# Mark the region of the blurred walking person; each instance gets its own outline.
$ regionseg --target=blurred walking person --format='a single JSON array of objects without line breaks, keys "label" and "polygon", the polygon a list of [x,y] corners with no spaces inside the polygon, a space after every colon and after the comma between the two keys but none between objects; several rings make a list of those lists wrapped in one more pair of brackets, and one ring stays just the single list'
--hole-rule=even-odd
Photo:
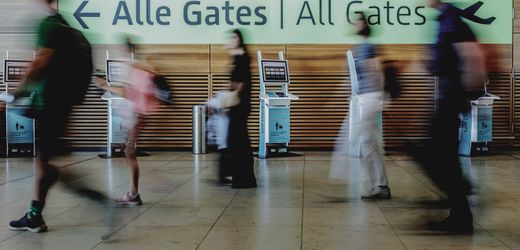
[{"label": "blurred walking person", "polygon": [[354,48],[354,55],[358,77],[358,85],[357,94],[359,102],[360,118],[357,131],[352,136],[359,136],[359,154],[361,166],[361,170],[365,172],[371,186],[368,192],[360,196],[364,199],[387,199],[391,198],[391,193],[388,184],[388,180],[383,158],[383,152],[380,135],[380,117],[383,107],[383,97],[384,83],[377,52],[375,46],[368,41],[371,35],[371,29],[366,19],[365,15],[361,13],[358,17],[356,24],[357,34],[363,38],[363,42]]},{"label": "blurred walking person", "polygon": [[247,123],[251,110],[251,78],[250,57],[241,31],[237,29],[232,31],[230,43],[228,45],[228,50],[233,59],[230,80],[230,90],[238,93],[239,103],[229,108],[229,124],[227,142],[231,159],[232,188],[255,188],[257,185],[254,170],[254,160],[248,132]]},{"label": "blurred walking person", "polygon": [[466,23],[461,19],[459,10],[452,5],[439,0],[429,0],[429,6],[440,11],[439,22],[439,28],[436,42],[432,49],[432,60],[430,68],[433,74],[439,77],[439,91],[436,110],[430,131],[431,140],[417,156],[427,173],[434,182],[448,197],[451,209],[449,215],[445,220],[438,222],[430,222],[430,229],[460,233],[473,233],[473,216],[469,206],[467,196],[470,191],[470,184],[463,176],[458,156],[459,140],[459,127],[460,123],[459,114],[469,108],[469,101],[482,96],[485,77],[484,57],[480,49],[474,34]]},{"label": "blurred walking person", "polygon": [[[10,222],[8,227],[12,230],[38,232],[46,231],[47,227],[43,219],[42,213],[45,205],[47,194],[51,186],[56,183],[59,177],[59,172],[56,166],[49,163],[50,159],[64,149],[64,144],[60,139],[64,134],[69,117],[73,106],[81,103],[90,84],[92,73],[92,61],[91,46],[80,32],[72,28],[68,24],[57,11],[57,0],[43,0],[51,14],[42,21],[38,29],[37,40],[38,51],[35,59],[30,68],[25,81],[17,91],[16,96],[31,94],[33,96],[31,106],[26,115],[36,119],[38,126],[37,133],[40,137],[38,151],[38,161],[35,173],[35,184],[34,197],[27,212],[20,220]],[[92,198],[102,200],[103,196],[99,193],[79,186],[74,186],[75,191],[88,195]]]},{"label": "blurred walking person", "polygon": [[[139,137],[142,130],[145,125],[146,119],[150,113],[156,110],[160,104],[160,100],[156,94],[158,86],[156,82],[159,81],[160,75],[148,65],[144,62],[135,62],[130,65],[129,72],[127,78],[126,87],[109,86],[103,79],[97,79],[98,87],[116,94],[126,99],[131,104],[127,114],[130,129],[128,133],[125,148],[125,157],[130,170],[129,180],[130,185],[127,193],[115,201],[117,205],[127,205],[134,206],[143,204],[139,191],[139,179],[140,173],[139,166],[136,154]],[[129,53],[135,53],[137,47],[129,38],[127,41],[127,48]]]}]

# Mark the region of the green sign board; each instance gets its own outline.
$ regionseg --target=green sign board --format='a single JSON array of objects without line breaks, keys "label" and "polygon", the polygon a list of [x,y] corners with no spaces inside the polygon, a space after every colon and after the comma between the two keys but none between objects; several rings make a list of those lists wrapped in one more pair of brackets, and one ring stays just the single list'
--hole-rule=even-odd
[{"label": "green sign board", "polygon": [[[384,44],[429,44],[435,40],[438,11],[425,7],[427,0],[61,0],[59,5],[60,11],[72,25],[86,33],[94,44],[109,44],[118,43],[123,34],[131,34],[139,37],[139,42],[147,44],[197,44],[226,43],[229,29],[240,28],[246,30],[249,43],[266,44],[340,44],[359,43],[359,38],[355,35],[353,23],[357,12],[364,11],[375,32],[372,42]],[[513,15],[512,0],[467,0],[453,3],[460,9],[464,19],[476,33],[482,43],[499,44],[512,44],[512,31]]]}]

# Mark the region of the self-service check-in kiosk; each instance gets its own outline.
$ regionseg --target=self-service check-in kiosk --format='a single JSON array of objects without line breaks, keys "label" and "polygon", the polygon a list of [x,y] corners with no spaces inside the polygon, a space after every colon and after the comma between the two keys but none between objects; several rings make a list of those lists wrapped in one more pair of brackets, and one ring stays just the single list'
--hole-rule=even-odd
[{"label": "self-service check-in kiosk", "polygon": [[258,158],[265,158],[271,156],[289,154],[290,130],[290,105],[291,101],[300,99],[299,97],[290,93],[288,89],[290,82],[290,77],[288,67],[288,61],[284,59],[283,51],[279,53],[279,59],[275,60],[262,59],[262,52],[258,50],[258,60],[260,79],[260,133]]},{"label": "self-service check-in kiosk", "polygon": [[493,101],[500,99],[498,96],[488,93],[486,88],[486,94],[476,100],[471,101],[471,110],[460,115],[461,122],[460,129],[459,155],[466,156],[471,156],[477,154],[485,154],[490,152],[489,145],[493,138],[492,133],[493,125],[492,121],[493,115]]},{"label": "self-service check-in kiosk", "polygon": [[[106,155],[99,155],[103,158],[120,157],[124,156],[125,145],[129,129],[127,120],[128,122],[129,103],[122,97],[106,91],[101,98],[107,101],[108,109],[108,115],[107,119],[108,123],[108,134]],[[106,64],[106,80],[109,85],[114,86],[123,86],[123,85],[127,78],[130,61],[128,60],[113,60],[107,59]]]},{"label": "self-service check-in kiosk", "polygon": [[[359,133],[360,129],[362,129],[361,119],[363,114],[363,108],[360,104],[360,99],[363,97],[359,95],[359,80],[358,73],[354,56],[352,51],[347,51],[347,63],[349,68],[351,85],[351,96],[350,100],[349,109],[348,142],[349,140],[348,154],[353,157],[361,157],[361,143]],[[379,141],[382,141],[382,111],[378,116],[378,137]]]},{"label": "self-service check-in kiosk", "polygon": [[[19,97],[13,103],[6,102],[6,125],[6,157],[34,157],[36,149],[35,144],[35,123],[34,119],[29,118],[24,115],[31,103],[31,97]],[[4,62],[4,71],[3,80],[5,84],[7,95],[17,87],[23,81],[28,70],[31,64],[31,61],[25,60],[16,60],[6,59]]]}]

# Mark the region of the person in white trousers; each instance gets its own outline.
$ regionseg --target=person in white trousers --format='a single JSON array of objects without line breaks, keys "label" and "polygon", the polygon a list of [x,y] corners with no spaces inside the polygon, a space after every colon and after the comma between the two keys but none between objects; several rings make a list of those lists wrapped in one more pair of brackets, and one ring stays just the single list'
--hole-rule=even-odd
[{"label": "person in white trousers", "polygon": [[354,50],[354,56],[356,63],[356,67],[358,74],[358,91],[357,95],[359,106],[359,122],[357,132],[352,135],[359,137],[359,152],[361,168],[366,174],[371,186],[370,190],[361,196],[364,199],[386,199],[391,198],[390,188],[388,186],[388,179],[384,164],[380,133],[380,129],[381,115],[383,107],[383,78],[379,68],[379,63],[374,45],[370,44],[368,41],[371,31],[364,14],[360,14],[356,24],[357,34],[363,37],[364,42],[358,45]]}]

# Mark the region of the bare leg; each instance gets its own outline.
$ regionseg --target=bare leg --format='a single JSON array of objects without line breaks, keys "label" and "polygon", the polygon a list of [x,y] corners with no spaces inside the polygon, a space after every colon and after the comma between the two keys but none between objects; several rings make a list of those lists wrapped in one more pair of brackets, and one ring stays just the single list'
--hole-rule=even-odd
[{"label": "bare leg", "polygon": [[139,168],[138,161],[136,155],[136,147],[140,132],[144,124],[144,116],[140,115],[137,115],[135,123],[132,129],[129,131],[128,138],[125,150],[125,154],[127,163],[130,169],[130,185],[129,192],[134,195],[138,194],[139,172]]}]

